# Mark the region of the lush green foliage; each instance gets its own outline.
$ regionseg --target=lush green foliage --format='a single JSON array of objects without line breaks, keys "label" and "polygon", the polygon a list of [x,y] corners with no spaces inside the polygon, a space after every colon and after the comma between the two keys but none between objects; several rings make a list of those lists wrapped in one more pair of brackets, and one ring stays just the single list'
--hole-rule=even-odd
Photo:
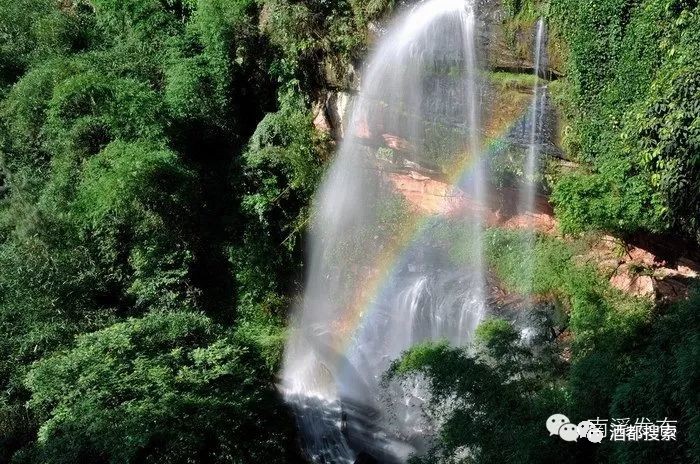
[{"label": "lush green foliage", "polygon": [[501,320],[488,320],[480,330],[475,355],[468,355],[463,351],[443,345],[422,345],[412,348],[389,372],[389,376],[409,378],[411,374],[422,373],[430,379],[432,396],[429,410],[447,404],[447,417],[442,425],[438,443],[427,455],[414,458],[413,463],[467,462],[486,463],[519,462],[526,463],[561,462],[566,452],[566,442],[552,440],[542,431],[544,422],[553,410],[563,410],[568,402],[566,391],[555,383],[550,374],[555,371],[556,359],[537,355],[530,349],[520,346],[518,334],[508,322]]},{"label": "lush green foliage", "polygon": [[[425,375],[432,381],[432,409],[446,415],[437,443],[428,456],[414,459],[419,462],[694,462],[700,459],[697,437],[700,412],[696,393],[689,386],[698,382],[698,293],[687,301],[660,308],[650,302],[626,296],[611,288],[593,265],[585,264],[586,236],[574,243],[538,236],[533,245],[528,234],[491,229],[486,236],[486,256],[493,273],[508,290],[530,295],[549,306],[551,339],[540,340],[535,350],[504,320],[488,319],[477,329],[475,343],[469,353],[439,345],[414,347],[394,366],[391,375],[406,379],[415,374]],[[503,2],[508,17],[503,28],[517,30],[542,15],[549,19],[550,40],[562,41],[555,46],[568,52],[567,76],[550,87],[565,116],[564,139],[567,150],[583,167],[553,178],[553,200],[562,229],[567,233],[601,229],[624,234],[641,231],[670,232],[699,240],[698,122],[700,118],[698,84],[700,7],[696,1],[657,0],[549,1],[510,0]],[[543,440],[541,435],[531,436],[556,409],[575,419],[623,417],[675,418],[684,434],[676,442],[659,446],[655,443],[626,444],[607,442],[595,447],[585,443],[559,448],[561,440]],[[450,254],[456,264],[472,262],[475,253],[463,231],[448,225],[436,230],[436,238],[455,245]],[[494,74],[492,83],[505,90],[519,81]],[[509,175],[500,165],[493,164],[496,175]],[[552,361],[563,358],[569,361],[562,364]]]},{"label": "lush green foliage", "polygon": [[288,296],[297,286],[302,262],[301,243],[311,197],[330,146],[313,128],[309,106],[311,93],[333,84],[321,63],[350,63],[365,43],[364,26],[390,7],[390,3],[187,0],[3,1],[0,5],[0,163],[2,179],[0,206],[0,462],[272,462],[290,460],[294,436],[272,385],[279,364]]},{"label": "lush green foliage", "polygon": [[380,17],[394,6],[395,0],[339,0],[335,1],[313,0],[294,2],[283,0],[263,0],[265,7],[262,26],[269,35],[271,41],[284,52],[272,71],[281,78],[295,76],[291,83],[295,83],[306,89],[312,89],[322,82],[327,82],[334,85],[341,85],[354,77],[349,69],[359,57],[358,52],[362,50],[367,40],[367,27],[369,22]]},{"label": "lush green foliage", "polygon": [[277,404],[270,371],[265,369],[254,348],[224,334],[205,316],[189,313],[153,313],[140,319],[130,319],[94,333],[81,335],[72,349],[49,357],[36,364],[27,377],[27,384],[32,394],[29,406],[36,411],[41,424],[36,448],[24,458],[48,463],[103,462],[288,462],[285,437],[291,427],[291,418]]},{"label": "lush green foliage", "polygon": [[[470,354],[441,345],[425,345],[410,350],[393,368],[392,375],[405,377],[421,372],[432,380],[433,406],[438,411],[449,411],[447,421],[442,425],[440,438],[430,455],[415,462],[448,462],[468,449],[475,453],[469,462],[637,462],[654,459],[693,463],[698,457],[697,441],[692,438],[700,423],[700,412],[692,385],[697,382],[698,317],[699,294],[658,314],[650,302],[629,297],[611,288],[594,267],[583,263],[579,256],[586,251],[585,240],[572,244],[550,237],[537,237],[531,260],[528,234],[494,229],[488,232],[486,251],[488,262],[498,278],[509,290],[533,295],[544,303],[539,310],[538,340],[525,342],[509,322],[501,319],[487,319],[476,329],[475,344]],[[573,418],[649,417],[678,419],[678,430],[687,430],[672,446],[632,445],[607,441],[599,446],[578,445],[559,448],[562,440],[547,440],[543,434],[533,434],[532,430],[542,430],[545,421],[556,409]],[[465,233],[459,227],[448,227],[438,232],[438,236],[453,234],[451,242],[459,244],[451,251],[455,262],[470,262],[472,251],[457,238]],[[570,357],[570,364],[561,362],[564,356]]]},{"label": "lush green foliage", "polygon": [[[310,199],[333,144],[314,130],[309,105],[323,91],[346,85],[354,78],[353,67],[371,38],[369,26],[393,8],[394,0],[0,0],[0,463],[185,463],[296,462],[293,426],[273,387],[284,340],[284,321],[303,266],[302,235],[308,221]],[[697,458],[698,448],[688,437],[700,434],[697,404],[697,299],[657,315],[647,303],[625,298],[609,288],[591,267],[574,264],[577,249],[555,239],[538,239],[532,262],[518,233],[491,231],[487,237],[487,256],[494,271],[511,290],[536,293],[554,302],[556,313],[542,316],[548,333],[536,350],[522,344],[517,332],[504,320],[489,320],[478,329],[472,356],[443,346],[418,346],[392,368],[394,378],[425,372],[433,381],[436,402],[460,397],[427,461],[435,462],[473,448],[478,462],[562,462],[565,448],[542,434],[542,417],[565,407],[573,417],[626,413],[676,417],[687,434],[662,457],[679,461]],[[700,231],[698,150],[700,69],[697,2],[673,0],[583,2],[552,0],[551,17],[571,46],[569,78],[561,93],[572,98],[567,145],[589,169],[559,179],[553,196],[566,231],[600,228],[621,231],[678,229],[693,237]],[[647,459],[658,449],[601,447],[573,457],[582,462],[614,458],[624,463]],[[416,220],[399,195],[381,210],[382,233],[396,237],[402,224]],[[424,155],[440,165],[460,134],[438,126],[425,135],[436,149]],[[504,6],[523,24],[533,22],[539,1],[507,0]],[[360,233],[336,252],[344,265],[367,246],[373,239]],[[502,89],[531,85],[531,78],[494,74],[491,80]],[[570,369],[560,358],[562,347],[555,337],[565,329],[573,335]],[[473,249],[452,249],[455,260],[467,261]]]},{"label": "lush green foliage", "polygon": [[534,74],[499,72],[490,72],[488,76],[489,83],[495,87],[499,91],[503,91],[513,89],[518,89],[527,91],[531,91],[537,81]]},{"label": "lush green foliage", "polygon": [[695,1],[667,0],[650,0],[642,1],[608,0],[601,2],[554,0],[551,4],[552,20],[561,30],[569,47],[568,96],[573,103],[570,108],[571,126],[566,141],[572,154],[590,165],[591,169],[566,176],[555,186],[553,198],[564,230],[573,232],[595,228],[621,232],[681,230],[688,238],[700,239],[698,224],[700,213],[697,193],[700,187],[699,134],[700,108],[697,95],[700,58],[697,51],[700,46],[700,8]]},{"label": "lush green foliage", "polygon": [[[573,394],[577,397],[580,413],[605,415],[616,385],[631,363],[627,349],[634,344],[651,318],[652,304],[647,301],[630,297],[611,288],[592,265],[576,264],[576,248],[559,240],[540,236],[534,245],[532,262],[527,256],[529,252],[525,236],[516,232],[493,230],[488,240],[488,258],[497,274],[512,290],[544,296],[558,305],[561,313],[569,314],[567,326],[574,336],[572,344],[573,361],[571,382]],[[584,248],[579,244],[579,251]]]},{"label": "lush green foliage", "polygon": [[[699,382],[700,336],[698,330],[700,326],[700,295],[696,294],[693,298],[675,305],[665,314],[658,317],[648,329],[649,339],[644,341],[637,352],[635,367],[631,375],[617,385],[611,407],[611,415],[627,414],[631,416],[677,417],[688,439],[681,439],[679,446],[667,447],[664,451],[667,455],[666,461],[691,462],[700,459],[700,443],[697,439],[700,433],[700,405],[697,398],[697,386]],[[616,460],[623,463],[630,463],[659,458],[659,449],[643,442],[640,447],[619,447],[614,450]]]}]

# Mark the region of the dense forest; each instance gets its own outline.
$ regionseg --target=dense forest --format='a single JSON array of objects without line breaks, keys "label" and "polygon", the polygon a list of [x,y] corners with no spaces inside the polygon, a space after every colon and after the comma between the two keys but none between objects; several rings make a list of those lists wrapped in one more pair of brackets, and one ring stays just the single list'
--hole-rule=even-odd
[{"label": "dense forest", "polygon": [[[323,91],[344,86],[350,70],[364,59],[381,22],[402,5],[389,0],[0,0],[0,463],[250,463],[303,462],[293,416],[276,389],[289,312],[301,290],[310,202],[337,142],[314,127],[312,105]],[[514,328],[501,319],[487,319],[477,330],[472,352],[440,344],[419,345],[392,366],[386,381],[419,372],[431,379],[435,405],[455,397],[469,398],[450,411],[430,452],[415,462],[450,462],[460,449],[474,450],[464,462],[700,462],[700,292],[672,304],[631,297],[611,288],[594,267],[578,263],[575,237],[601,232],[624,238],[644,233],[696,247],[700,244],[700,5],[694,0],[506,0],[504,21],[519,28],[545,16],[563,58],[563,75],[552,88],[565,128],[562,145],[578,168],[548,177],[548,188],[564,238],[539,237],[535,250],[534,292],[557,305],[559,319],[543,318],[553,331],[570,335],[565,345],[552,336],[535,349],[522,345]],[[558,409],[577,417],[666,417],[678,421],[677,441],[572,446],[543,434],[543,420]],[[515,232],[491,230],[486,251],[490,267],[506,287],[516,292],[526,286],[517,269],[525,261]]]}]

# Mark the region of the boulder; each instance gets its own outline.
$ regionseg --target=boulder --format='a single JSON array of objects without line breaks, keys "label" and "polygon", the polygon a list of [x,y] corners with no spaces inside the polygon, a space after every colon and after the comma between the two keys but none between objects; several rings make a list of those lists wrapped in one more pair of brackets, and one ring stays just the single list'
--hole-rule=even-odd
[{"label": "boulder", "polygon": [[634,272],[629,264],[625,264],[620,266],[615,274],[610,279],[611,286],[620,290],[630,295],[641,297],[654,298],[656,294],[654,278],[650,275],[642,274],[638,274]]},{"label": "boulder", "polygon": [[700,271],[700,263],[682,254],[687,253],[692,255],[692,250],[675,250],[667,244],[669,237],[646,237],[642,240],[631,239],[634,244],[605,234],[593,245],[586,255],[581,257],[582,261],[595,263],[602,272],[609,276],[610,285],[628,294],[653,300],[671,302],[686,298],[692,281],[698,278]]}]

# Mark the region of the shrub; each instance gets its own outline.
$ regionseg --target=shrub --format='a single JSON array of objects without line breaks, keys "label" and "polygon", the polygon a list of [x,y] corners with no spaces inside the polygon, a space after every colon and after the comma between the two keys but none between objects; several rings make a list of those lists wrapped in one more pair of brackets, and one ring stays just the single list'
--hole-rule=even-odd
[{"label": "shrub", "polygon": [[42,423],[34,452],[36,458],[45,463],[136,462],[183,463],[197,461],[221,463],[250,462],[286,462],[287,451],[284,447],[284,434],[290,431],[287,413],[278,402],[270,372],[261,369],[255,351],[226,335],[206,317],[196,314],[176,312],[151,314],[139,319],[130,319],[97,332],[80,336],[75,347],[37,363],[26,378],[32,395],[28,406],[38,414]]},{"label": "shrub", "polygon": [[591,169],[564,178],[554,186],[554,201],[566,231],[573,232],[595,228],[624,233],[634,233],[641,230],[655,232],[679,230],[686,236],[697,240],[699,231],[696,191],[700,177],[696,157],[698,116],[697,94],[699,61],[696,51],[700,43],[700,33],[696,26],[700,13],[696,2],[656,0],[608,0],[600,2],[583,2],[568,0],[551,1],[552,20],[561,29],[570,49],[569,71],[576,107],[571,123],[574,132],[567,137],[576,142],[578,159],[591,165]]}]

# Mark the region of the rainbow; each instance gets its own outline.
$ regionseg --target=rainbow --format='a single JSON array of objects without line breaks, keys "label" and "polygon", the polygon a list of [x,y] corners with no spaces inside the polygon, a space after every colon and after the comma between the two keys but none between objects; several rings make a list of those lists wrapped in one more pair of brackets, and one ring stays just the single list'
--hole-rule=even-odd
[{"label": "rainbow", "polygon": [[[434,216],[425,214],[416,214],[411,216],[404,226],[388,246],[384,248],[377,258],[372,275],[356,288],[352,304],[337,323],[341,333],[336,339],[334,349],[341,353],[347,353],[363,321],[372,314],[372,309],[377,307],[373,303],[379,295],[389,290],[391,279],[396,271],[401,268],[413,244],[423,238],[429,227]],[[481,151],[482,156],[464,156],[448,170],[448,184],[454,187],[458,187],[465,184],[478,162],[500,150],[503,145],[505,137],[511,130],[516,123],[513,122],[505,128],[501,128],[497,137],[491,137],[488,143]]]}]

